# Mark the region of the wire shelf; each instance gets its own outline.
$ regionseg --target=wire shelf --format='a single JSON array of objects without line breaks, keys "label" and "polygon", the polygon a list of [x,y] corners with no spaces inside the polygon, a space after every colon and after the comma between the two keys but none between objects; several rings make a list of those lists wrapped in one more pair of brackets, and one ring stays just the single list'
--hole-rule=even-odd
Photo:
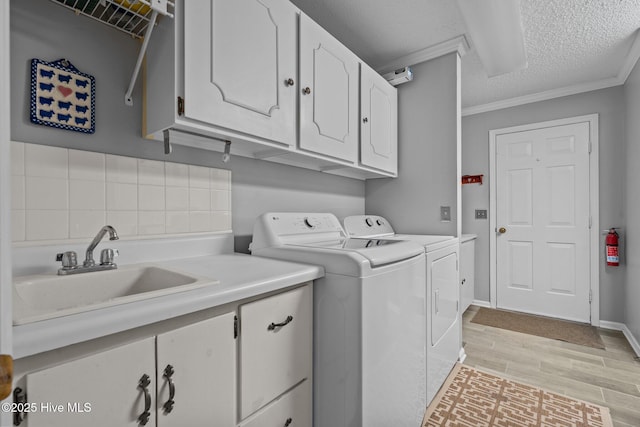
[{"label": "wire shelf", "polygon": [[50,0],[53,2],[72,10],[77,14],[86,16],[126,33],[137,39],[143,39],[151,17],[152,11],[151,7],[138,0]]}]

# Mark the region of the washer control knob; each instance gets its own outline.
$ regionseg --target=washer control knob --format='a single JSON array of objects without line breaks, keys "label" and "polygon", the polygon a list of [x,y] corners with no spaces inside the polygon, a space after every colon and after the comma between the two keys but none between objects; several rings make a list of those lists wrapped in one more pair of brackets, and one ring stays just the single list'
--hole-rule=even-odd
[{"label": "washer control knob", "polygon": [[379,219],[377,219],[376,222],[378,226],[382,226],[383,225],[383,221]]},{"label": "washer control knob", "polygon": [[372,225],[374,224],[372,219],[367,217],[365,220],[366,225],[370,227],[374,226]]},{"label": "washer control knob", "polygon": [[304,224],[309,228],[314,228],[321,223],[316,219],[307,217],[305,218],[304,219]]}]

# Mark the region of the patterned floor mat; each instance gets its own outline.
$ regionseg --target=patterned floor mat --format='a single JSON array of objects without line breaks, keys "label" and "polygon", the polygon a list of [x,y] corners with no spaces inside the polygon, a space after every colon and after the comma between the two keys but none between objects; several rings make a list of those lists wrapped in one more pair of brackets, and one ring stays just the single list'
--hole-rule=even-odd
[{"label": "patterned floor mat", "polygon": [[445,383],[428,408],[423,423],[423,427],[445,426],[450,427],[482,427],[486,426],[517,427],[539,426],[544,427],[611,427],[612,423],[608,408],[564,396],[535,387],[519,383],[457,363]]}]

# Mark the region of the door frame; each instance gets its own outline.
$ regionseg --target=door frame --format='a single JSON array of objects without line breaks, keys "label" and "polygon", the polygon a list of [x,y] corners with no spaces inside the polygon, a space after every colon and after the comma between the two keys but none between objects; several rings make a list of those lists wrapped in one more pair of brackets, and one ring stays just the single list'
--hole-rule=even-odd
[{"label": "door frame", "polygon": [[599,260],[599,222],[599,114],[594,114],[586,115],[541,122],[492,130],[489,131],[489,175],[490,179],[489,200],[489,214],[490,272],[490,304],[492,308],[497,308],[497,202],[496,198],[497,190],[497,181],[496,141],[498,136],[505,134],[587,122],[589,126],[589,207],[590,221],[589,238],[590,270],[589,274],[590,280],[589,286],[591,298],[590,310],[591,324],[598,327],[600,323],[599,272],[600,267]]},{"label": "door frame", "polygon": [[[0,204],[0,354],[11,355],[13,351],[12,338],[12,296],[11,245],[10,204],[11,197],[10,170],[10,131],[11,127],[10,110],[10,1],[2,1],[0,5],[0,196],[3,200]],[[12,425],[10,411],[1,411],[0,416],[0,425]]]}]

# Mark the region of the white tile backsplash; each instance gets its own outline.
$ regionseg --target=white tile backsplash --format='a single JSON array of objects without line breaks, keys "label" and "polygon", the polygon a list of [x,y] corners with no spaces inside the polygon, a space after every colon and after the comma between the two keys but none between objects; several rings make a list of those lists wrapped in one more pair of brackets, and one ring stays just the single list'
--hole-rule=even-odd
[{"label": "white tile backsplash", "polygon": [[13,242],[91,238],[105,223],[114,226],[120,236],[142,236],[231,230],[231,178],[230,171],[197,166],[141,159],[48,146],[11,142],[12,204],[12,238]]},{"label": "white tile backsplash", "polygon": [[64,179],[48,177],[26,176],[25,196],[26,206],[26,210],[63,210],[68,209],[69,198],[68,197],[68,180]]},{"label": "white tile backsplash", "polygon": [[165,185],[170,186],[189,187],[189,166],[184,164],[172,163],[165,163]]},{"label": "white tile backsplash", "polygon": [[15,175],[11,177],[12,196],[11,194],[11,208],[15,210],[22,210],[26,209],[25,200],[25,177],[23,176]]},{"label": "white tile backsplash", "polygon": [[165,211],[165,186],[147,185],[138,185],[138,210],[143,211]]},{"label": "white tile backsplash", "polygon": [[210,170],[211,169],[199,166],[189,165],[189,188],[195,188],[210,189]]},{"label": "white tile backsplash", "polygon": [[69,238],[69,210],[33,210],[27,209],[25,217],[26,219],[25,224],[26,240],[30,241],[51,240],[60,240]]},{"label": "white tile backsplash", "polygon": [[137,159],[133,158],[113,155],[106,155],[106,182],[138,184],[138,176]]},{"label": "white tile backsplash", "polygon": [[29,176],[59,178],[68,179],[68,150],[50,146],[31,144],[25,144],[25,174]]},{"label": "white tile backsplash", "polygon": [[25,144],[12,141],[10,145],[11,167],[11,174],[16,175],[25,176],[25,153],[24,155],[25,148]]},{"label": "white tile backsplash", "polygon": [[98,210],[105,211],[106,207],[105,202],[105,183],[96,181],[70,180],[69,183],[69,210]]},{"label": "white tile backsplash", "polygon": [[105,161],[105,156],[104,154],[78,150],[69,150],[69,179],[74,180],[86,180],[102,182],[106,182]]},{"label": "white tile backsplash", "polygon": [[161,186],[165,186],[165,163],[161,161],[157,161],[141,159],[138,159],[138,183],[141,184]]},{"label": "white tile backsplash", "polygon": [[210,211],[210,204],[211,206],[210,197],[211,197],[209,189],[197,188],[189,188],[189,211]]},{"label": "white tile backsplash", "polygon": [[69,214],[70,228],[70,238],[93,238],[106,223],[106,214],[104,210],[97,211],[87,210],[70,210]]},{"label": "white tile backsplash", "polygon": [[138,208],[138,186],[135,184],[131,184],[108,182],[106,184],[106,209],[109,211],[136,211]]}]

